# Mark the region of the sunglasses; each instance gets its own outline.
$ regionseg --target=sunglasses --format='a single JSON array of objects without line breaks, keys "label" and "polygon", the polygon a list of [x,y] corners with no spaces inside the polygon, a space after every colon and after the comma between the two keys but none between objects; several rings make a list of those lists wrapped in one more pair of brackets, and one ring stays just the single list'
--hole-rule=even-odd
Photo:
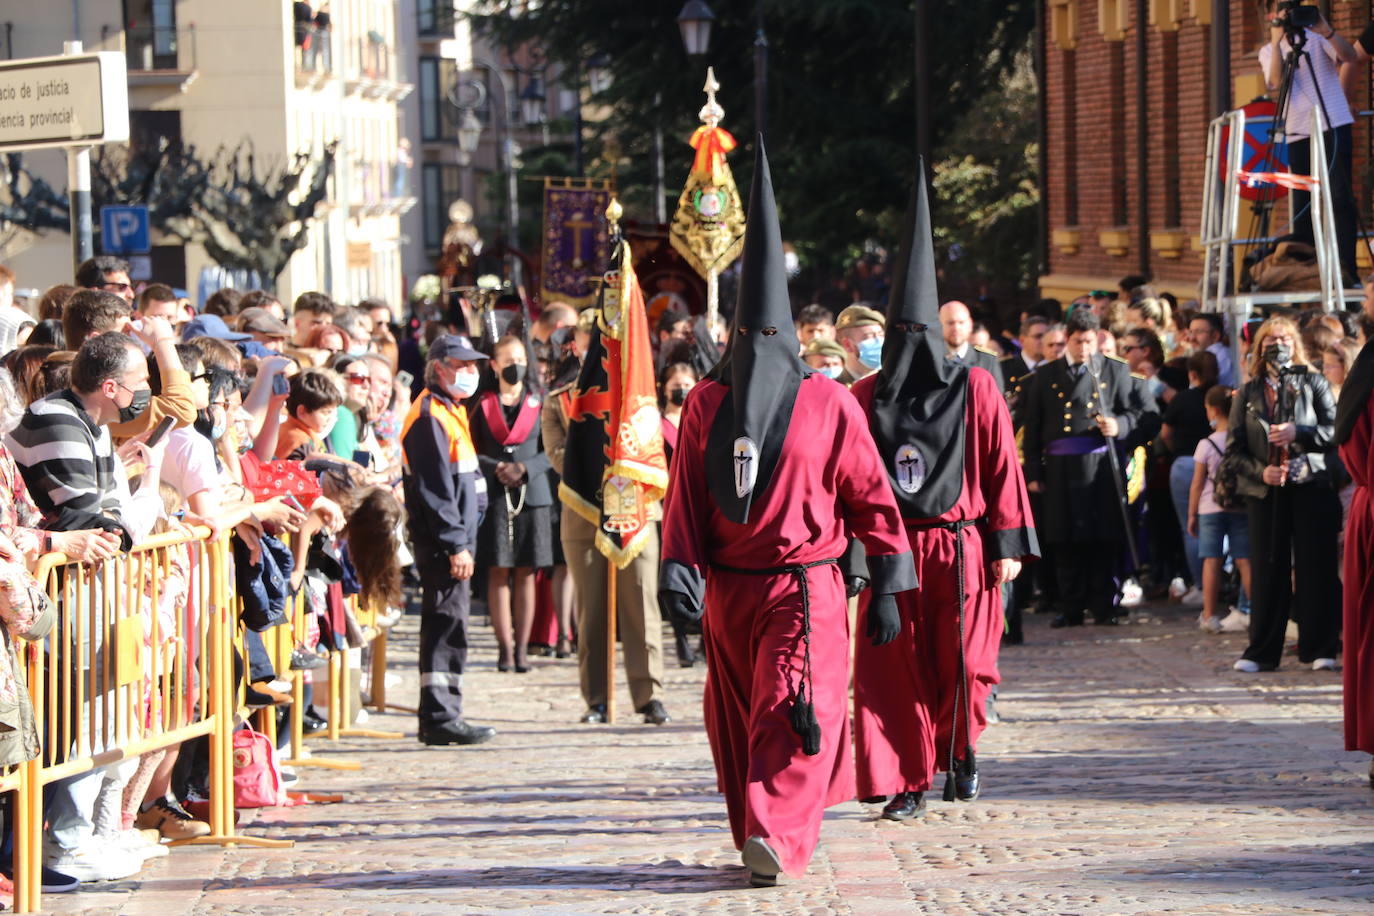
[{"label": "sunglasses", "polygon": [[346,380],[352,383],[365,383],[370,382],[371,378],[367,375],[349,374],[345,375]]}]

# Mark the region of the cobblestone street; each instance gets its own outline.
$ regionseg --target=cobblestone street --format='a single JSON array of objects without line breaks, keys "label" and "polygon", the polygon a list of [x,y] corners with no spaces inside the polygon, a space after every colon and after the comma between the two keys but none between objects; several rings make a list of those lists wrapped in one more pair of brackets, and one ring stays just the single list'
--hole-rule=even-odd
[{"label": "cobblestone street", "polygon": [[[1274,675],[1242,675],[1229,670],[1241,647],[1241,636],[1210,637],[1194,629],[1193,614],[1174,608],[1117,629],[1050,630],[1046,616],[1028,618],[1027,643],[1002,653],[1001,724],[990,728],[980,748],[985,793],[977,804],[942,803],[937,784],[926,819],[907,825],[880,823],[856,802],[830,810],[810,874],[770,890],[749,890],[731,842],[702,727],[699,699],[704,670],[669,667],[666,703],[675,721],[661,728],[640,724],[622,690],[619,725],[576,725],[581,709],[574,662],[538,658],[530,675],[498,674],[490,630],[480,625],[474,672],[468,679],[471,719],[500,729],[497,740],[477,748],[428,749],[415,742],[411,717],[373,715],[370,726],[408,731],[405,741],[312,741],[317,756],[359,760],[361,772],[303,770],[297,788],[344,793],[344,803],[244,813],[246,832],[295,840],[292,850],[183,848],[147,867],[139,879],[44,901],[55,912],[147,914],[655,913],[1052,914],[1368,914],[1374,895],[1374,796],[1366,782],[1367,757],[1341,750],[1339,674],[1300,671],[1294,659]],[[398,625],[390,659],[405,681],[392,698],[413,703],[415,616]]]}]

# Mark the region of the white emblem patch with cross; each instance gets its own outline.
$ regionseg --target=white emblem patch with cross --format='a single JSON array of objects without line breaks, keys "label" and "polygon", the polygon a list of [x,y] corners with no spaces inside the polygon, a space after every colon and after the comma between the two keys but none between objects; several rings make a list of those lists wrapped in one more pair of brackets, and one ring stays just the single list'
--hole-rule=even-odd
[{"label": "white emblem patch with cross", "polygon": [[927,471],[924,459],[914,445],[905,444],[897,450],[895,462],[895,478],[900,489],[905,493],[913,494],[920,490],[926,479]]},{"label": "white emblem patch with cross", "polygon": [[751,493],[756,481],[758,470],[758,449],[753,441],[744,436],[735,440],[732,452],[735,488],[738,497],[743,498]]}]

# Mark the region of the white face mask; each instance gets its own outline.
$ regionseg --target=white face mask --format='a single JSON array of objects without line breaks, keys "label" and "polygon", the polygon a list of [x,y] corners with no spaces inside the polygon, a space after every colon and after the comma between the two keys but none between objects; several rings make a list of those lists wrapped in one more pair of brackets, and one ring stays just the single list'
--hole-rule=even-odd
[{"label": "white face mask", "polygon": [[479,374],[475,371],[458,371],[453,382],[447,386],[448,392],[456,399],[461,400],[470,397],[477,389],[479,382]]}]

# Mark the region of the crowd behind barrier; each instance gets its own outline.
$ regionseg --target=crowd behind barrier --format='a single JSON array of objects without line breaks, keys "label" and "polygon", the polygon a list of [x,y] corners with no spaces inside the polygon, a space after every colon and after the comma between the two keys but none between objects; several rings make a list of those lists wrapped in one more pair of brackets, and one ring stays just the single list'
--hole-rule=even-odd
[{"label": "crowd behind barrier", "polygon": [[[161,283],[135,290],[122,261],[98,257],[78,268],[75,286],[52,287],[32,313],[10,303],[14,279],[0,266],[0,327],[13,328],[0,357],[0,597],[14,677],[0,658],[0,724],[15,724],[20,740],[0,744],[0,791],[8,800],[16,910],[38,910],[42,892],[68,891],[82,882],[125,877],[178,843],[278,844],[235,831],[235,806],[333,800],[303,790],[309,768],[357,769],[356,761],[311,754],[310,741],[360,737],[399,741],[403,735],[366,727],[367,709],[414,714],[425,745],[469,745],[493,739],[495,731],[462,718],[471,596],[477,596],[497,637],[496,669],[518,678],[541,652],[566,668],[587,706],[583,723],[607,722],[614,661],[605,560],[561,486],[571,425],[599,409],[578,397],[577,380],[593,337],[594,312],[548,302],[533,318],[513,293],[484,304],[416,302],[404,324],[386,303],[370,299],[347,309],[320,293],[305,293],[288,309],[268,292],[219,290],[200,308]],[[1235,364],[1217,325],[1129,277],[1120,290],[1094,291],[1068,307],[1097,317],[1100,352],[1124,363],[1151,416],[1123,459],[1141,562],[1131,577],[1113,557],[1109,623],[1147,596],[1195,607],[1207,632],[1251,628],[1245,513],[1212,492],[1225,454],[1238,451],[1231,392],[1253,383],[1266,336],[1287,339],[1315,385],[1337,394],[1374,321],[1374,286],[1361,316],[1290,312],[1291,323],[1249,324]],[[1064,308],[1050,299],[999,331],[995,303],[949,304],[940,312],[950,358],[998,369],[1015,426],[1026,423],[1026,387],[1065,352]],[[866,259],[850,278],[796,314],[804,362],[847,385],[875,372],[883,340],[887,265]],[[664,443],[670,463],[687,395],[717,360],[725,336],[666,292],[648,302]],[[618,620],[635,712],[654,725],[670,720],[664,704],[655,547],[620,573]],[[1296,593],[1293,607],[1255,601],[1270,633],[1299,620],[1301,662],[1335,662],[1330,634],[1339,632],[1339,582]],[[1055,543],[1043,538],[1044,557],[1004,588],[1008,643],[1019,642],[1022,611],[1055,612],[1055,626],[1082,624],[1084,607],[1065,607]],[[388,629],[406,609],[421,611],[419,708],[388,702]],[[697,631],[672,619],[676,663],[687,668],[705,661]],[[1306,448],[1328,456],[1319,481],[1348,505],[1352,488],[1327,445]],[[1299,567],[1298,580],[1335,579],[1333,546]],[[14,611],[26,576],[35,584],[27,617]],[[1032,493],[1037,517],[1054,493]]]}]

